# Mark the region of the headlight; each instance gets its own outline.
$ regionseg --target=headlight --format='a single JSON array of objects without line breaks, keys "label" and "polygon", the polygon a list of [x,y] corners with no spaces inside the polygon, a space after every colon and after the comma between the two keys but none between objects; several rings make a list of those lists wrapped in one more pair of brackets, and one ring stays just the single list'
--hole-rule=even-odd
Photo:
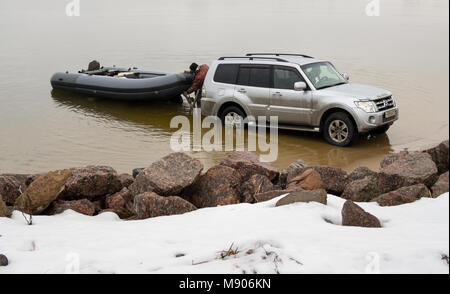
[{"label": "headlight", "polygon": [[361,109],[368,113],[372,113],[377,111],[375,103],[371,101],[355,101],[356,106]]}]

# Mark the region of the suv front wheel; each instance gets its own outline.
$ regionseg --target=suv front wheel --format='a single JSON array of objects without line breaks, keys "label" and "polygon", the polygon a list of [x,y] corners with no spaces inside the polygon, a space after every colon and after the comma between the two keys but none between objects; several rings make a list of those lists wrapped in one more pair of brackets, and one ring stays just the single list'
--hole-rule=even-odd
[{"label": "suv front wheel", "polygon": [[347,113],[340,112],[336,112],[328,116],[325,121],[323,127],[323,135],[327,142],[333,145],[339,146],[343,147],[352,144],[355,140],[357,136],[357,130],[353,122]]}]

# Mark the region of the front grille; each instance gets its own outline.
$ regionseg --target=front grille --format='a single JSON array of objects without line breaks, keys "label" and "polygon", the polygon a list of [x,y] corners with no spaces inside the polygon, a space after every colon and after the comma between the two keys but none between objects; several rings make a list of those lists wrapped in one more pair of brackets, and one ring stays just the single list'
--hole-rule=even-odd
[{"label": "front grille", "polygon": [[394,101],[391,95],[380,99],[374,100],[375,103],[378,111],[382,111],[394,108]]}]

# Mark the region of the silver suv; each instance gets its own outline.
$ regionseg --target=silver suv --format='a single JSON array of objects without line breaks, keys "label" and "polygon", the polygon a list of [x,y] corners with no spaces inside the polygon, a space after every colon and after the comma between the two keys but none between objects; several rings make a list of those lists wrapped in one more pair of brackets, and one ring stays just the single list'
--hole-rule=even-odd
[{"label": "silver suv", "polygon": [[241,121],[248,116],[258,117],[264,115],[268,121],[271,116],[278,116],[279,128],[306,131],[321,132],[326,140],[333,145],[344,146],[351,144],[358,135],[371,132],[382,133],[387,131],[394,121],[398,119],[398,109],[390,91],[366,85],[349,83],[348,75],[339,73],[330,62],[299,54],[263,53],[250,53],[245,56],[233,57],[222,57],[212,63],[204,82],[201,104],[202,116],[216,115],[223,121]]}]

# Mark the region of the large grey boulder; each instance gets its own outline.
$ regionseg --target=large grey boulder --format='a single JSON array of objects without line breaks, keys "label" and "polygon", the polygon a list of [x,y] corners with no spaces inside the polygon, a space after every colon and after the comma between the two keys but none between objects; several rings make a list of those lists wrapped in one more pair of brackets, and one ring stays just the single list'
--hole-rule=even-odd
[{"label": "large grey boulder", "polygon": [[438,177],[438,171],[436,165],[429,154],[422,152],[401,152],[386,156],[380,164],[381,168],[378,177],[378,185],[382,194],[405,186],[409,186],[422,183],[428,187],[430,187],[434,184]]},{"label": "large grey boulder", "polygon": [[240,191],[241,177],[235,170],[226,166],[218,165],[211,168],[193,184],[182,193],[182,198],[183,198],[192,203],[198,208],[211,207],[222,205],[235,204],[240,202]]},{"label": "large grey boulder", "polygon": [[353,175],[353,180],[348,183],[343,192],[341,196],[342,198],[347,199],[358,202],[370,201],[374,198],[381,194],[381,192],[378,186],[378,177],[376,173],[374,174],[369,174],[361,178],[357,177]]},{"label": "large grey boulder", "polygon": [[194,205],[178,196],[160,196],[153,192],[146,192],[136,196],[134,202],[134,211],[136,215],[137,219],[144,219],[152,217],[181,214],[195,210],[196,208]]},{"label": "large grey boulder", "polygon": [[398,189],[381,195],[371,200],[377,202],[381,206],[393,206],[413,202],[423,197],[431,197],[431,194],[428,188],[423,184],[418,184],[404,187]]},{"label": "large grey boulder", "polygon": [[259,156],[255,154],[248,151],[234,151],[229,154],[219,165],[227,166],[236,170],[240,174],[242,182],[249,180],[253,175],[258,174],[266,176],[272,181],[276,181],[279,175],[279,171],[274,167],[270,164],[266,162],[261,162]]},{"label": "large grey boulder", "polygon": [[198,160],[191,157],[184,153],[179,152],[177,153],[172,153],[153,163],[137,175],[134,183],[129,186],[129,189],[135,196],[144,192],[154,192],[162,196],[178,195],[187,187],[193,184],[199,177],[203,169],[203,164]]},{"label": "large grey boulder", "polygon": [[99,196],[102,196],[114,193],[122,189],[122,185],[118,173],[112,168],[108,166],[85,166],[87,167],[72,168],[71,170],[72,174],[65,184],[64,189],[58,197],[61,200],[72,200],[87,199],[91,200]]}]

